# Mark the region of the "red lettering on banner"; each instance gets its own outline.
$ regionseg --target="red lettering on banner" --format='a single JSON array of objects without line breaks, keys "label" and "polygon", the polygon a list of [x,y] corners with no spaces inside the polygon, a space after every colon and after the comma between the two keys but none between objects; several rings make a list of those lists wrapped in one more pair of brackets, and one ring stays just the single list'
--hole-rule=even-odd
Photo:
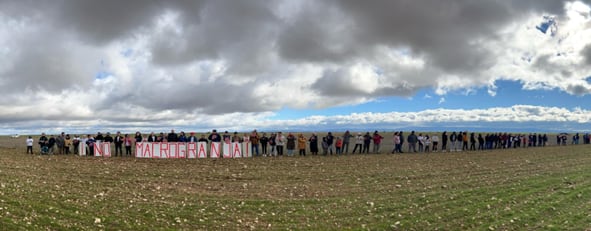
[{"label": "red lettering on banner", "polygon": [[236,142],[234,143],[233,144],[233,155],[231,155],[235,158],[243,157],[242,156],[242,152],[240,143]]},{"label": "red lettering on banner", "polygon": [[94,151],[94,155],[95,157],[99,157],[103,155],[101,145],[103,143],[99,142],[95,142],[95,144],[93,146]]},{"label": "red lettering on banner", "polygon": [[152,158],[153,154],[151,148],[152,148],[152,144],[151,143],[147,143],[144,149],[144,151],[142,155],[143,157],[147,157]]},{"label": "red lettering on banner", "polygon": [[160,157],[163,158],[168,158],[170,157],[170,153],[169,144],[165,142],[161,142],[163,143],[160,143]]},{"label": "red lettering on banner", "polygon": [[187,143],[183,143],[185,142],[181,143],[177,143],[176,148],[176,154],[177,158],[186,158]]},{"label": "red lettering on banner", "polygon": [[244,143],[243,156],[246,157],[252,157],[248,154],[250,154],[251,148],[249,148],[249,146],[250,142],[244,142],[243,145]]},{"label": "red lettering on banner", "polygon": [[136,152],[135,156],[138,157],[142,157],[143,144],[140,142],[136,142],[135,145],[135,152]]},{"label": "red lettering on banner", "polygon": [[224,143],[223,146],[223,158],[232,158],[233,155],[232,155],[231,151],[232,147],[231,143]]},{"label": "red lettering on banner", "polygon": [[102,145],[101,145],[103,157],[111,157],[111,144],[108,142],[104,142],[106,143],[102,143]]},{"label": "red lettering on banner", "polygon": [[187,153],[188,158],[196,158],[197,153],[196,148],[197,150],[197,143],[193,142],[189,142],[191,143],[187,143]]},{"label": "red lettering on banner", "polygon": [[211,144],[210,157],[213,158],[219,158],[220,156],[220,143],[218,142],[212,142]]},{"label": "red lettering on banner", "polygon": [[207,157],[206,146],[205,147],[206,143],[207,142],[200,142],[199,145],[198,158],[205,158]]}]

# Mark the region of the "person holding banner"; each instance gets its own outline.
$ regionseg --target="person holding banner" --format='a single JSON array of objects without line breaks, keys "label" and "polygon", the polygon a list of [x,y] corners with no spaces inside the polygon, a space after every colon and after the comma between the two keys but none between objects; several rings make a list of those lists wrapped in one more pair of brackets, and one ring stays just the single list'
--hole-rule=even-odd
[{"label": "person holding banner", "polygon": [[181,131],[179,134],[178,138],[178,142],[187,142],[187,138],[184,132],[185,131]]},{"label": "person holding banner", "polygon": [[151,132],[147,139],[147,142],[157,142],[157,138],[154,132]]},{"label": "person holding banner", "polygon": [[260,142],[259,136],[256,130],[256,128],[250,135],[249,140],[251,144],[251,153],[255,155],[255,156],[259,156],[259,140]]},{"label": "person holding banner", "polygon": [[[175,132],[173,128],[169,134],[168,132],[167,138],[167,142],[178,142],[178,136]],[[162,134],[162,138],[161,142],[164,142],[164,135],[165,134],[161,133]]]},{"label": "person holding banner", "polygon": [[202,133],[201,138],[198,139],[198,142],[203,142],[207,143],[208,141],[209,140],[205,138],[205,134],[203,134]]},{"label": "person holding banner", "polygon": [[211,131],[213,132],[209,135],[209,138],[208,136],[209,141],[214,142],[221,142],[221,137],[217,132],[215,129]]},{"label": "person holding banner", "polygon": [[231,143],[232,138],[230,134],[229,135],[228,130],[227,132],[226,130],[222,136],[223,142],[228,144]]},{"label": "person holding banner", "polygon": [[96,141],[94,137],[93,137],[89,134],[88,133],[86,141],[87,149],[88,156],[94,156],[94,146]]},{"label": "person holding banner", "polygon": [[231,140],[232,143],[236,142],[241,143],[242,141],[243,140],[239,137],[237,132],[234,132],[232,137]]},{"label": "person holding banner", "polygon": [[[187,142],[191,143],[198,142],[198,139],[196,137],[194,132],[192,132],[191,131],[190,136],[189,135],[186,139]],[[204,138],[204,135],[202,135],[202,138]]]},{"label": "person holding banner", "polygon": [[156,142],[166,142],[166,138],[163,132],[160,132],[158,136],[156,138]]},{"label": "person holding banner", "polygon": [[138,130],[135,134],[135,142],[137,143],[141,143],[143,141],[143,137],[142,135]]}]

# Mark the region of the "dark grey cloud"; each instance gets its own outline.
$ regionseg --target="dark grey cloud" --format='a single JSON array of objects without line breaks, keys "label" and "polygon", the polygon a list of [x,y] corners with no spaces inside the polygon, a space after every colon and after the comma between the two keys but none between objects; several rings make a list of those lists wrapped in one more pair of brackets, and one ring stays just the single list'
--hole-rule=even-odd
[{"label": "dark grey cloud", "polygon": [[[74,92],[93,102],[86,107],[77,107],[78,111],[106,113],[116,109],[121,111],[139,108],[143,113],[167,111],[215,115],[237,112],[259,112],[276,110],[287,105],[315,105],[321,101],[327,101],[329,106],[369,100],[382,96],[411,96],[421,88],[486,85],[498,77],[490,74],[499,62],[499,56],[505,50],[503,43],[512,41],[502,29],[519,20],[537,16],[552,15],[563,21],[565,1],[555,0],[423,0],[382,0],[368,1],[346,0],[312,1],[251,0],[247,1],[219,0],[120,1],[70,0],[40,1],[24,0],[20,1],[0,0],[0,54],[7,56],[0,64],[0,90],[11,95],[10,100],[0,100],[0,106],[9,104],[11,100],[20,98],[18,92],[46,92],[61,101],[60,94]],[[545,51],[538,54],[535,50],[530,52],[534,62],[526,72],[552,76],[552,82],[542,78],[530,81],[558,88],[573,94],[587,94],[587,86],[579,83],[562,84],[566,78],[579,78],[581,66],[566,67]],[[284,93],[302,96],[302,102],[292,98],[265,100],[260,98]],[[114,75],[108,84],[94,78],[102,70]],[[357,73],[350,67],[361,63],[367,69],[375,68],[374,73]],[[580,52],[587,65],[591,64],[591,45]],[[379,86],[363,86],[370,77],[379,82]],[[120,52],[131,49],[129,57],[121,57]],[[508,76],[530,83],[523,76]],[[523,25],[531,29],[537,25]],[[87,115],[77,115],[79,120]]]},{"label": "dark grey cloud", "polygon": [[591,44],[587,44],[584,49],[581,51],[581,55],[585,58],[585,62],[587,65],[591,65]]}]

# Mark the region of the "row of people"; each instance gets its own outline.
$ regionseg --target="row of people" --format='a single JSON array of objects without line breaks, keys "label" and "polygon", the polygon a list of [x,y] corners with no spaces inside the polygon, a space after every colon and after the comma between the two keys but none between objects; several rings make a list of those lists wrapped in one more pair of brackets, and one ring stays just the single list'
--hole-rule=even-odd
[{"label": "row of people", "polygon": [[[285,135],[281,132],[259,134],[256,129],[250,133],[244,133],[240,136],[236,131],[232,134],[226,131],[220,134],[214,129],[207,137],[203,133],[198,139],[192,131],[188,136],[182,131],[178,134],[173,130],[168,133],[151,133],[147,136],[143,136],[141,132],[136,132],[133,138],[128,134],[116,133],[113,137],[108,131],[104,136],[100,131],[94,136],[90,134],[82,137],[76,135],[72,137],[68,134],[62,133],[57,136],[52,135],[48,138],[44,133],[40,136],[39,143],[42,154],[78,154],[80,143],[85,143],[88,147],[87,152],[92,154],[94,145],[97,141],[115,143],[115,156],[123,156],[123,147],[127,156],[132,156],[132,147],[138,142],[250,142],[254,156],[294,156],[297,149],[300,156],[305,156],[308,149],[312,155],[319,155],[321,149],[323,155],[332,155],[349,154],[350,144],[355,143],[351,153],[370,153],[370,147],[373,143],[372,153],[380,153],[384,137],[377,131],[354,135],[348,131],[337,137],[330,132],[321,138],[314,132],[310,137],[306,137],[301,133],[296,136],[292,132]],[[514,135],[506,133],[477,134],[465,132],[453,132],[449,135],[445,130],[439,138],[438,133],[425,134],[412,132],[405,138],[403,131],[393,133],[393,148],[391,153],[403,153],[404,143],[408,143],[405,152],[423,152],[479,150],[526,147],[545,146],[548,142],[548,136],[544,134],[518,134]],[[32,153],[33,140],[31,136],[27,140],[27,153]],[[566,135],[562,134],[557,136],[557,144],[566,144]],[[573,144],[578,138],[578,133],[573,139]],[[586,134],[584,140],[590,137]]]}]

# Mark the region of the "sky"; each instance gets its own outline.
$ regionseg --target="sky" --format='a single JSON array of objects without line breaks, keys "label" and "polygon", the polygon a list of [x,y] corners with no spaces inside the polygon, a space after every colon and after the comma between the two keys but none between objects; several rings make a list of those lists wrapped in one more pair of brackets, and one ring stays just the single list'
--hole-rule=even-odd
[{"label": "sky", "polygon": [[166,1],[64,0],[41,1],[27,0],[0,0],[0,134],[76,133],[103,131],[143,132],[176,130],[204,132],[212,129],[242,131],[259,130],[329,131],[352,130],[444,130],[580,132],[591,130],[591,57],[591,1],[531,0],[396,0],[359,1],[355,0],[247,0],[170,0]]}]

